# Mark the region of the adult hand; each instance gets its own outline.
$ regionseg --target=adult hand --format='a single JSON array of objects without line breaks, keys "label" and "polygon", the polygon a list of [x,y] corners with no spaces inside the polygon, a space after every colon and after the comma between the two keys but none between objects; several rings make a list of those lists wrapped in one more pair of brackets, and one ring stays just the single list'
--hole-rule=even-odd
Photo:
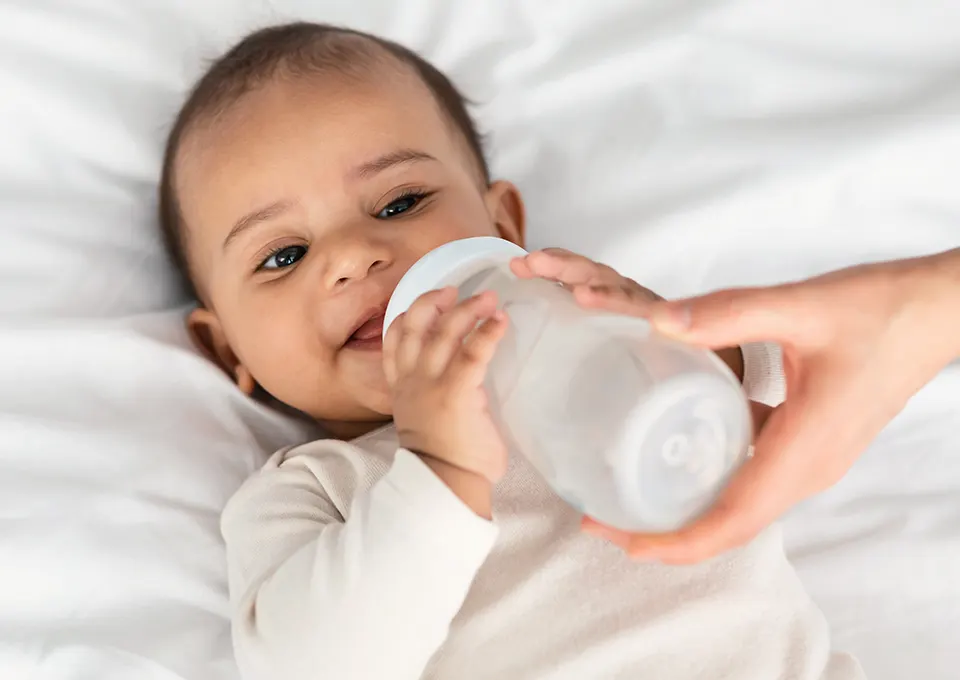
[{"label": "adult hand", "polygon": [[[665,301],[662,297],[631,279],[622,275],[611,267],[597,262],[586,257],[560,248],[547,248],[513,260],[510,265],[513,273],[520,278],[541,278],[559,283],[569,289],[579,303],[586,307],[607,308],[633,315],[647,317],[653,303]],[[728,347],[713,347],[714,351],[739,379],[743,378],[743,357],[738,345]],[[768,410],[764,405],[751,402],[750,406],[756,421],[764,420]]]},{"label": "adult hand", "polygon": [[782,344],[787,387],[786,401],[774,410],[756,439],[754,456],[744,464],[711,510],[690,525],[669,534],[629,534],[585,520],[584,529],[613,541],[635,557],[673,563],[697,562],[747,542],[797,502],[827,488],[840,480],[863,450],[923,385],[960,353],[960,249],[940,255],[850,268],[798,283],[766,288],[723,291],[694,299],[638,305],[615,291],[583,291],[577,296],[582,304],[648,317],[657,329],[680,340],[708,347],[719,347],[758,341],[774,341]]}]

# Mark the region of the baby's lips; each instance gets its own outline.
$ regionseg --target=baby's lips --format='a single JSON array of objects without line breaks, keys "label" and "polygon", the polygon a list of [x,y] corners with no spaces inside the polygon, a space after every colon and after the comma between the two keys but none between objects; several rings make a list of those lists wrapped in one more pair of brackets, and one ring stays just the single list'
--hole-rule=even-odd
[{"label": "baby's lips", "polygon": [[351,339],[362,340],[368,340],[373,338],[382,336],[383,331],[384,317],[382,313],[368,320],[357,329],[351,337]]},{"label": "baby's lips", "polygon": [[377,332],[382,335],[384,318],[389,298],[365,308],[363,312],[355,317],[353,323],[346,331],[348,335],[343,337],[342,344],[345,345],[355,340],[370,340],[373,336],[373,330],[379,325]]}]

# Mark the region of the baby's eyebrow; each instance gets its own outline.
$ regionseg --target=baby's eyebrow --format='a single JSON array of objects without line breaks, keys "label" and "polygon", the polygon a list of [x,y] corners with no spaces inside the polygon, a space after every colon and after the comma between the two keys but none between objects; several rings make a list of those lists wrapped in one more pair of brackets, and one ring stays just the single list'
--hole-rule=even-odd
[{"label": "baby's eyebrow", "polygon": [[[348,176],[355,179],[366,179],[389,168],[402,164],[437,160],[433,156],[425,152],[409,148],[393,151],[361,164],[349,171]],[[222,247],[223,251],[242,233],[254,226],[272,219],[286,212],[294,206],[297,202],[289,200],[280,200],[253,211],[240,218],[235,224],[224,240]]]},{"label": "baby's eyebrow", "polygon": [[280,200],[253,211],[240,218],[235,224],[224,240],[222,247],[224,251],[232,241],[243,232],[256,225],[274,218],[286,212],[295,205],[295,202],[290,200]]},{"label": "baby's eyebrow", "polygon": [[366,179],[387,169],[401,164],[424,161],[437,161],[434,157],[425,152],[413,149],[401,149],[387,153],[353,168],[347,175],[355,179]]}]

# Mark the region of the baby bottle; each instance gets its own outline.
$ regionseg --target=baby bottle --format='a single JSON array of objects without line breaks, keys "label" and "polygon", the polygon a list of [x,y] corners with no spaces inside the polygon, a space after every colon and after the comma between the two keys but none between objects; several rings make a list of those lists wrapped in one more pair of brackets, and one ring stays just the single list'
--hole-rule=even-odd
[{"label": "baby bottle", "polygon": [[522,248],[500,238],[482,237],[453,241],[426,254],[406,273],[389,300],[383,331],[425,291],[456,285],[462,299],[492,289],[509,323],[489,368],[486,384],[491,411],[511,449],[525,456],[560,497],[580,511],[605,524],[629,531],[660,532],[680,528],[708,508],[745,458],[752,433],[747,399],[733,373],[711,352],[674,341],[658,334],[642,319],[581,308],[565,288],[549,281],[519,279],[508,269],[511,259],[527,254]]}]

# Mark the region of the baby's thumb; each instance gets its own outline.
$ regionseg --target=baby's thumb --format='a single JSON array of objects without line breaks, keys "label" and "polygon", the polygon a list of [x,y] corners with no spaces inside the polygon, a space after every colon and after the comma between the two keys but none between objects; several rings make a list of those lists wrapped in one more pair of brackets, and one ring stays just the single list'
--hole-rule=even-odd
[{"label": "baby's thumb", "polygon": [[745,343],[766,341],[783,342],[792,340],[796,327],[795,306],[791,289],[780,286],[768,288],[736,289],[722,291],[688,299],[652,303],[648,319],[662,333],[684,341],[712,348],[730,347]]}]

